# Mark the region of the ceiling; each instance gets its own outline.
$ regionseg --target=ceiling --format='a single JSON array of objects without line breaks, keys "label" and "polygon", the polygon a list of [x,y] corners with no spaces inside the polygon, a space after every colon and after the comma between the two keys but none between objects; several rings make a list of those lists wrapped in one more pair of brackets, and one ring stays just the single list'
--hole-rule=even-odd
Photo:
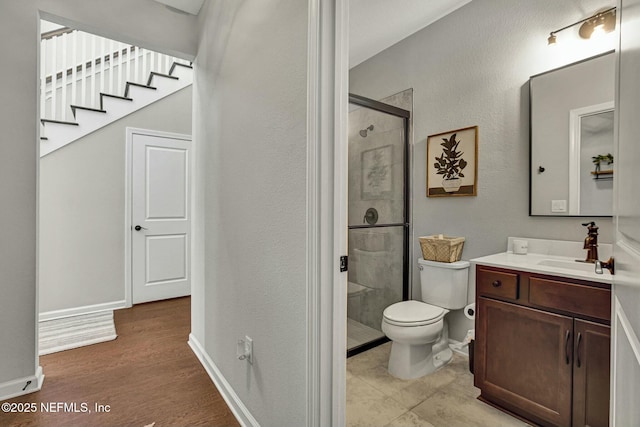
[{"label": "ceiling", "polygon": [[154,0],[163,4],[175,9],[194,15],[198,15],[203,5],[205,0]]},{"label": "ceiling", "polygon": [[[372,57],[384,50],[466,4],[472,0],[349,0],[350,36],[350,47],[349,64],[351,68]],[[205,0],[154,0],[174,9],[194,15],[200,12]]]},{"label": "ceiling", "polygon": [[472,0],[350,0],[349,18],[350,22],[350,51],[349,60],[351,68],[372,57],[387,48],[470,2]]}]

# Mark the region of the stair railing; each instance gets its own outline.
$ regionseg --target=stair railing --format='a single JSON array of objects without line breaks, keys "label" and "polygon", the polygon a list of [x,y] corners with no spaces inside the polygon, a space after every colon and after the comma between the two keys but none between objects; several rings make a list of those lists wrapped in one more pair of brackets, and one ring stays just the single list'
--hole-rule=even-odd
[{"label": "stair railing", "polygon": [[123,96],[125,87],[127,81],[146,85],[151,71],[167,74],[173,62],[189,65],[189,61],[69,28],[62,28],[42,35],[41,44],[40,78],[41,84],[40,104],[41,118],[62,121],[73,121],[70,105],[76,105],[99,109],[99,92]]}]

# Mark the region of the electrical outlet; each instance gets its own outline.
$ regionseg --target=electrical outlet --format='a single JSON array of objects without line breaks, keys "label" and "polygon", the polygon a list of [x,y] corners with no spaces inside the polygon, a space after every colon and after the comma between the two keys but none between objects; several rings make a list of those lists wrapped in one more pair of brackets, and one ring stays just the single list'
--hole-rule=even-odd
[{"label": "electrical outlet", "polygon": [[236,353],[239,360],[245,360],[252,364],[253,360],[253,342],[251,338],[247,336],[243,339],[239,339],[237,343]]},{"label": "electrical outlet", "polygon": [[562,213],[567,212],[567,200],[552,200],[551,203],[551,212],[556,213]]}]

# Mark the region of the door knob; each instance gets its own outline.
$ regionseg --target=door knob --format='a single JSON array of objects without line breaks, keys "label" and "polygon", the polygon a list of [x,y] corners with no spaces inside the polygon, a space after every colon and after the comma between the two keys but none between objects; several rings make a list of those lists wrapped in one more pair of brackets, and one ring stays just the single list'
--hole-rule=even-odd
[{"label": "door knob", "polygon": [[133,228],[137,231],[139,231],[143,229],[145,230],[149,230],[148,229],[139,225],[137,225]]}]

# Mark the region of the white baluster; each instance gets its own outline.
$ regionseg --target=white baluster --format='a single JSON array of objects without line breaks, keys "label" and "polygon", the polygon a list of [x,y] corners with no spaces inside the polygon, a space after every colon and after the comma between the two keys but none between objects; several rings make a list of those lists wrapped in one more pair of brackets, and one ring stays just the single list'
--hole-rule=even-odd
[{"label": "white baluster", "polygon": [[61,86],[61,115],[60,113],[61,120],[66,121],[67,119],[66,115],[67,109],[67,78],[68,56],[67,58],[68,50],[68,33],[65,33],[60,36],[61,40],[62,48],[61,62],[62,60],[61,69],[62,73]]},{"label": "white baluster", "polygon": [[46,115],[46,71],[47,49],[47,40],[41,40],[40,49],[41,49],[40,54],[40,117],[45,119]]},{"label": "white baluster", "polygon": [[52,47],[51,52],[52,56],[51,79],[51,114],[50,118],[54,120],[56,119],[57,86],[57,54],[58,36],[52,38]]},{"label": "white baluster", "polygon": [[134,49],[132,55],[132,60],[134,60],[134,72],[132,77],[130,77],[131,81],[137,82],[138,80],[140,66],[139,68],[140,59],[139,55],[140,51],[138,47],[134,46],[133,49]]},{"label": "white baluster", "polygon": [[82,74],[81,83],[81,98],[80,105],[86,106],[87,101],[86,97],[87,79],[87,60],[86,56],[87,48],[87,38],[85,33],[77,31],[77,34],[81,41],[81,52],[80,57],[81,61],[81,76]]},{"label": "white baluster", "polygon": [[140,48],[140,49],[142,56],[142,73],[140,77],[141,80],[140,81],[145,78],[143,76],[147,73],[148,63],[147,55],[147,51],[146,49]]},{"label": "white baluster", "polygon": [[171,57],[168,55],[163,55],[164,57],[164,65],[162,73],[164,74],[168,74],[168,72],[170,64]]},{"label": "white baluster", "polygon": [[124,45],[117,41],[118,53],[118,94],[122,94],[125,86],[125,75],[124,71],[123,52]]},{"label": "white baluster", "polygon": [[100,93],[104,93],[105,89],[105,66],[106,68],[105,59],[105,39],[101,37],[99,39],[100,43],[99,56],[100,54],[101,62],[100,85]]},{"label": "white baluster", "polygon": [[78,54],[77,50],[78,42],[77,31],[73,31],[75,32],[70,33],[70,39],[72,42],[72,47],[71,66],[72,70],[71,79],[71,97],[70,104],[77,104],[77,64],[78,64],[77,60]]},{"label": "white baluster", "polygon": [[91,50],[90,57],[92,62],[91,69],[91,80],[90,101],[91,101],[90,105],[95,108],[97,108],[96,99],[97,94],[96,91],[97,65],[97,56],[96,47],[97,43],[96,36],[89,34],[91,42]]},{"label": "white baluster", "polygon": [[115,78],[114,67],[115,63],[114,58],[114,43],[112,39],[108,39],[108,46],[109,68],[109,76],[110,74],[109,83],[109,92],[107,93],[115,94],[114,79]]},{"label": "white baluster", "polygon": [[124,73],[123,72],[124,79],[123,86],[126,85],[126,81],[132,80],[130,76],[132,67],[131,60],[131,46],[127,44],[125,44],[124,49],[125,47],[126,57],[126,69]]},{"label": "white baluster", "polygon": [[155,66],[157,53],[153,51],[149,51],[149,62],[148,69],[142,77],[144,78],[148,78],[148,75],[150,72],[155,70]]},{"label": "white baluster", "polygon": [[120,95],[119,90],[119,69],[117,68],[118,60],[116,57],[116,52],[118,51],[118,47],[119,43],[116,41],[111,41],[111,51],[110,56],[111,54],[110,68],[112,75],[111,79],[113,82],[112,93],[116,95]]}]

